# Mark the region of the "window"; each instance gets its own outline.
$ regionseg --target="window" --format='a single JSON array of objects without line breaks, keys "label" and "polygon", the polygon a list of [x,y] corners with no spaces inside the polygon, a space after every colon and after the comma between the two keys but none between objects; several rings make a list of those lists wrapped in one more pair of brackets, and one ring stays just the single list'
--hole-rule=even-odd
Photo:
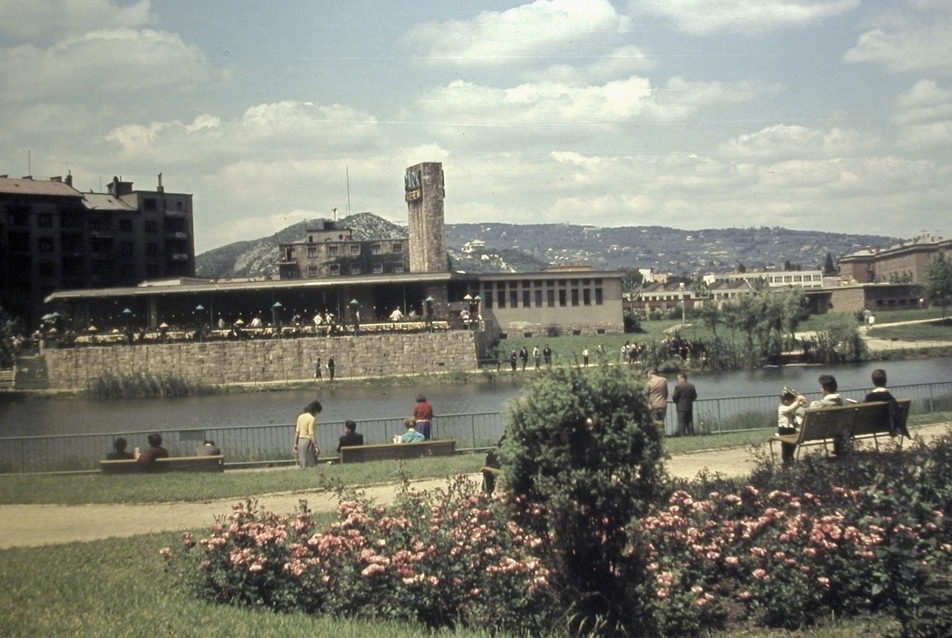
[{"label": "window", "polygon": [[602,288],[595,288],[595,305],[603,305],[603,292]]},{"label": "window", "polygon": [[502,309],[506,307],[505,298],[505,290],[497,290],[497,302],[498,308]]},{"label": "window", "polygon": [[133,242],[122,242],[120,245],[120,255],[124,257],[131,257],[133,254]]},{"label": "window", "polygon": [[535,295],[535,307],[542,307],[543,303],[542,298],[542,290],[537,289],[534,291]]},{"label": "window", "polygon": [[156,264],[148,264],[146,270],[146,275],[151,278],[160,276],[161,272],[160,267]]},{"label": "window", "polygon": [[531,304],[530,296],[532,292],[528,289],[524,289],[522,292],[522,306],[525,308],[529,308]]},{"label": "window", "polygon": [[317,255],[317,246],[308,246],[307,249],[307,256],[310,257],[316,257]]},{"label": "window", "polygon": [[576,287],[571,290],[571,306],[579,306],[579,291]]},{"label": "window", "polygon": [[154,256],[158,254],[158,244],[154,242],[147,242],[146,245],[146,254],[150,256]]},{"label": "window", "polygon": [[591,306],[591,290],[585,287],[582,292],[583,292],[583,306]]},{"label": "window", "polygon": [[547,298],[547,307],[555,307],[555,290],[546,290]]},{"label": "window", "polygon": [[484,291],[482,297],[485,308],[492,309],[493,305],[493,296],[491,287],[488,284]]},{"label": "window", "polygon": [[381,244],[379,243],[375,243],[371,245],[371,254],[374,255],[379,255],[381,252]]},{"label": "window", "polygon": [[53,218],[51,214],[45,213],[47,214],[39,214],[37,217],[37,225],[40,227],[49,228],[53,226]]},{"label": "window", "polygon": [[339,246],[335,244],[327,245],[327,254],[331,257],[335,257],[339,255]]},{"label": "window", "polygon": [[148,211],[157,211],[157,200],[153,198],[146,198],[143,202],[143,210]]},{"label": "window", "polygon": [[357,275],[361,274],[361,266],[359,263],[355,263],[350,265],[350,274],[353,275]]},{"label": "window", "polygon": [[406,270],[403,263],[398,263],[393,266],[393,272],[396,273],[402,273]]},{"label": "window", "polygon": [[48,237],[41,237],[38,241],[38,248],[39,252],[44,253],[50,253],[54,252],[54,242],[52,238]]},{"label": "window", "polygon": [[518,308],[518,290],[510,290],[510,294],[509,301],[511,308]]},{"label": "window", "polygon": [[124,219],[119,221],[119,227],[120,231],[128,233],[133,231],[133,225],[132,220]]},{"label": "window", "polygon": [[339,276],[340,274],[340,265],[338,264],[331,264],[329,267],[329,275],[334,276]]},{"label": "window", "polygon": [[158,230],[158,226],[157,221],[153,220],[145,220],[145,232],[151,234],[155,234]]},{"label": "window", "polygon": [[373,273],[376,274],[380,274],[384,272],[383,264],[381,263],[374,263],[372,269],[373,267]]},{"label": "window", "polygon": [[361,254],[361,248],[360,244],[351,244],[349,248],[349,254],[352,256],[357,256]]},{"label": "window", "polygon": [[179,200],[175,202],[176,206],[176,210],[179,211],[183,211],[184,207],[184,205],[183,201]]},{"label": "window", "polygon": [[307,273],[309,277],[316,277],[318,274],[318,267],[315,265],[309,265],[307,269]]},{"label": "window", "polygon": [[564,308],[567,304],[567,299],[566,290],[561,289],[558,291],[559,295],[559,306]]},{"label": "window", "polygon": [[55,264],[51,261],[41,261],[38,265],[39,275],[43,277],[55,277]]},{"label": "window", "polygon": [[396,254],[399,254],[403,252],[403,249],[402,242],[393,242],[392,247],[392,252]]}]

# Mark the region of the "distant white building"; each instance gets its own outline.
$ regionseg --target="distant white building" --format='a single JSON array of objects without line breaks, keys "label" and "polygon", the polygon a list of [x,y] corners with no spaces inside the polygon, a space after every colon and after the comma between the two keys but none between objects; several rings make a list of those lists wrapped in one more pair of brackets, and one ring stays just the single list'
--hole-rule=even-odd
[{"label": "distant white building", "polygon": [[815,270],[779,271],[760,271],[741,273],[713,273],[704,275],[702,279],[709,287],[717,281],[745,281],[752,285],[758,281],[763,281],[770,287],[786,287],[819,288],[824,287],[823,270]]}]

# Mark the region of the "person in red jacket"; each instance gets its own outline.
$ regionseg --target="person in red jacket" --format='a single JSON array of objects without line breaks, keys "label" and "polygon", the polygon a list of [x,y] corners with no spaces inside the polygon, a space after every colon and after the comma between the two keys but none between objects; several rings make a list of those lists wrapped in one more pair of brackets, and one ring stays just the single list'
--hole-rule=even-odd
[{"label": "person in red jacket", "polygon": [[433,409],[430,403],[426,399],[424,395],[421,394],[416,397],[416,403],[413,411],[413,415],[416,423],[415,430],[423,435],[425,440],[430,440],[431,436],[431,430],[433,415]]}]

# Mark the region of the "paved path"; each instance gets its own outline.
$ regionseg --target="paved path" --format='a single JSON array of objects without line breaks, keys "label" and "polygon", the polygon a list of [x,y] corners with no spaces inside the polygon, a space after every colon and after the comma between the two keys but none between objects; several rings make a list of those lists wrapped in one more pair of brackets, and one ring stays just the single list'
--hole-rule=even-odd
[{"label": "paved path", "polygon": [[[205,502],[183,502],[148,504],[97,504],[73,506],[57,505],[0,505],[0,548],[54,544],[78,541],[88,541],[113,537],[125,537],[154,532],[192,530],[210,526],[217,516],[228,515],[238,497]],[[701,471],[714,472],[733,477],[746,475],[754,467],[759,456],[767,453],[766,445],[712,450],[673,456],[665,464],[671,476],[692,479]],[[313,511],[333,511],[337,505],[335,496],[326,492],[310,491],[258,496],[262,508],[288,515],[295,510],[300,499],[306,499]],[[365,488],[366,495],[380,502],[388,502],[399,487],[391,484]],[[948,431],[949,423],[919,429],[914,435],[928,439]],[[446,486],[446,478],[414,481],[416,489],[435,489]],[[475,481],[482,480],[479,474],[470,477]]]}]

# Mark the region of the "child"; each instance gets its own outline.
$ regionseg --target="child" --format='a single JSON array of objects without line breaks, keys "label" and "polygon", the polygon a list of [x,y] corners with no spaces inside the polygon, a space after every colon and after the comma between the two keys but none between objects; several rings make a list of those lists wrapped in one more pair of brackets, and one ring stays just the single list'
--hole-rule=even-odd
[{"label": "child", "polygon": [[[797,410],[805,403],[805,399],[793,390],[789,388],[785,387],[782,392],[781,397],[781,403],[778,407],[778,415],[777,426],[779,435],[792,435],[797,434]],[[782,460],[784,464],[790,464],[794,459],[796,444],[781,442]]]}]

